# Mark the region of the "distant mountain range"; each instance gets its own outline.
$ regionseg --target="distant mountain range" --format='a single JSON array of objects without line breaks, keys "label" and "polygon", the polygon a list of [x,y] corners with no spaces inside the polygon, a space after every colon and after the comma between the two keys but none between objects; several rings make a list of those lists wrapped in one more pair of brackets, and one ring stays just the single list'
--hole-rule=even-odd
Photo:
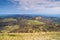
[{"label": "distant mountain range", "polygon": [[49,17],[56,17],[60,18],[60,14],[1,14],[0,17],[10,17],[21,16],[38,16]]},{"label": "distant mountain range", "polygon": [[55,21],[60,22],[60,16],[56,16],[48,15],[44,15],[32,14],[11,14],[9,15],[0,15],[0,19],[7,18],[20,18],[29,19],[33,18],[32,19],[38,16],[43,17],[41,18],[49,19]]},{"label": "distant mountain range", "polygon": [[20,33],[18,32],[28,32],[26,33],[31,32],[38,31],[36,32],[45,31],[60,31],[60,17],[53,16],[45,15],[31,14],[11,14],[9,15],[1,15],[0,18],[0,32],[12,32],[12,33],[16,32]]}]

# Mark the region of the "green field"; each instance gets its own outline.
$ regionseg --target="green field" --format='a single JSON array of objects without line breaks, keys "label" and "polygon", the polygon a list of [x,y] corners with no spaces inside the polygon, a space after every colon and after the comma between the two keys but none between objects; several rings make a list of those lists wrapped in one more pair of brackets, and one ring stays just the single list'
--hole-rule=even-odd
[{"label": "green field", "polygon": [[0,40],[60,40],[60,32],[41,32],[39,33],[0,33]]}]

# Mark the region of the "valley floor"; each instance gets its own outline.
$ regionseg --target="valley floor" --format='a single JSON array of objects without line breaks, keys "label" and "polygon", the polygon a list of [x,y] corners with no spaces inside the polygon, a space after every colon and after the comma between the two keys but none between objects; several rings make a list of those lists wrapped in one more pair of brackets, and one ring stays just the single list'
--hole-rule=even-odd
[{"label": "valley floor", "polygon": [[0,33],[0,40],[60,40],[60,32],[41,32],[39,33]]}]

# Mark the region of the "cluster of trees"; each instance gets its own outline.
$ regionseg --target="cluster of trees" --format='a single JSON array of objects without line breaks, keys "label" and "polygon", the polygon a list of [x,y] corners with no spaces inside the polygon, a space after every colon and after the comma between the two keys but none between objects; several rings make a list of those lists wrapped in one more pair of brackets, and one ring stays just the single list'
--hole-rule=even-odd
[{"label": "cluster of trees", "polygon": [[0,32],[3,33],[28,33],[39,32],[43,32],[41,31],[46,32],[50,31],[48,32],[55,31],[60,31],[60,23],[57,23],[51,20],[42,18],[40,17],[38,17],[33,19],[29,19],[17,18],[18,19],[12,18],[4,19],[0,20]]}]

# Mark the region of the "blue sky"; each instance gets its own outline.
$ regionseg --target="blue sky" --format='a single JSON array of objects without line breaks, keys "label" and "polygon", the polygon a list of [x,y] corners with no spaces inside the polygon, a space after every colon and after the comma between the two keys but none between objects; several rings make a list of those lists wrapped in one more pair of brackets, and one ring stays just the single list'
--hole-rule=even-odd
[{"label": "blue sky", "polygon": [[0,14],[60,14],[60,0],[0,0]]}]

